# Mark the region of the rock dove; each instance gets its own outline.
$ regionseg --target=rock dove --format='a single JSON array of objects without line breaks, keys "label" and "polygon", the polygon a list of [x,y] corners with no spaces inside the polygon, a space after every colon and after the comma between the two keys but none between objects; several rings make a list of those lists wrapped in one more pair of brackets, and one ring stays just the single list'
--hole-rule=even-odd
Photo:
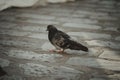
[{"label": "rock dove", "polygon": [[[77,42],[71,39],[71,37],[67,34],[59,30],[55,27],[52,25],[48,25],[47,28],[48,34],[48,38],[52,45],[54,45],[57,50],[55,51],[60,52],[64,52],[65,49],[77,50],[81,50],[87,52],[88,52],[88,48]],[[54,51],[56,50],[52,50],[50,51]]]},{"label": "rock dove", "polygon": [[1,66],[0,67],[0,77],[6,75],[8,74],[3,70]]}]

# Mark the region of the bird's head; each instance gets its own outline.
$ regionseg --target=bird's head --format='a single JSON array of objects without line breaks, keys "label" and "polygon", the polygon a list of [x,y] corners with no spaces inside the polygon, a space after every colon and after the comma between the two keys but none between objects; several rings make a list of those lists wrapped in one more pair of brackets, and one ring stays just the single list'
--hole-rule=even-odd
[{"label": "bird's head", "polygon": [[57,31],[57,28],[52,25],[48,25],[47,28],[46,32],[47,31]]}]

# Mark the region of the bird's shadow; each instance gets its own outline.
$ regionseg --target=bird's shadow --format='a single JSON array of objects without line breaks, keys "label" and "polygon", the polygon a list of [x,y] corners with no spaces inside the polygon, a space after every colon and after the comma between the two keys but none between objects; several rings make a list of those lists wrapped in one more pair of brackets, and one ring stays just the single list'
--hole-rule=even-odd
[{"label": "bird's shadow", "polygon": [[55,52],[49,52],[51,53],[64,55],[69,55],[74,56],[79,55],[80,56],[87,55],[89,52],[80,51],[76,50],[70,50],[68,49],[63,52],[57,52],[53,51]]}]

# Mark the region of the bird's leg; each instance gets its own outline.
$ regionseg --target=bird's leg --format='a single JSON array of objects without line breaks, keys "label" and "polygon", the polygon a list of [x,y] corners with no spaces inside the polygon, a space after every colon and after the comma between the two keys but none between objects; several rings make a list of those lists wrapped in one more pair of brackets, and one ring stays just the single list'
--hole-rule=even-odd
[{"label": "bird's leg", "polygon": [[51,50],[48,51],[50,52],[55,52],[56,50],[55,49],[51,49]]},{"label": "bird's leg", "polygon": [[58,50],[52,49],[48,51],[50,52],[54,52],[63,53],[64,51],[64,49],[58,49],[60,50],[56,49]]},{"label": "bird's leg", "polygon": [[64,49],[59,49],[61,50],[56,50],[56,52],[61,53],[65,52],[64,51]]}]

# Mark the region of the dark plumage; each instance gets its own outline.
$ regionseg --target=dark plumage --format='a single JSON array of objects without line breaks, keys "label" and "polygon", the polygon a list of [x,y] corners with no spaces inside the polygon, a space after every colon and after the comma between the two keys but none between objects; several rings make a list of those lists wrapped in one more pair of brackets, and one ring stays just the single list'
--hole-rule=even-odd
[{"label": "dark plumage", "polygon": [[88,52],[88,48],[77,42],[71,39],[71,37],[67,34],[59,30],[55,27],[52,25],[48,25],[47,28],[48,34],[48,38],[51,43],[57,48],[55,49],[61,50],[62,53],[65,49],[77,50],[80,50]]},{"label": "dark plumage", "polygon": [[0,67],[0,77],[6,75],[8,74],[3,70],[1,66]]}]

